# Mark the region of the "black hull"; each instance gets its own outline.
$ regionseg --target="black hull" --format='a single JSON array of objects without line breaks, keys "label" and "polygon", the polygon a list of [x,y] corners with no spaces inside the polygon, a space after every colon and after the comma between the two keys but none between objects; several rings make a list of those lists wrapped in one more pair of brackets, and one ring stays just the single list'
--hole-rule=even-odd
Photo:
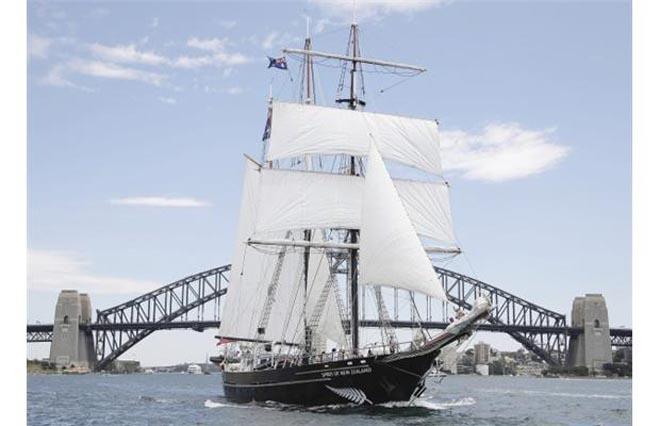
[{"label": "black hull", "polygon": [[[354,359],[248,372],[223,372],[224,390],[227,399],[237,402],[264,401],[275,401],[283,403],[310,406],[314,406],[352,402],[363,402],[375,404],[392,401],[409,401],[414,394],[420,394],[423,389],[425,377],[440,351],[439,347],[427,350],[421,350],[390,355],[383,355]],[[363,392],[366,401],[351,400],[345,396],[341,396],[345,389],[353,389]]]},{"label": "black hull", "polygon": [[465,336],[470,334],[475,324],[489,314],[491,304],[487,301],[478,301],[469,314],[456,321],[440,334],[420,348],[388,355],[380,355],[342,360],[337,360],[278,368],[267,368],[262,370],[238,372],[223,371],[224,393],[228,399],[236,402],[269,401],[308,406],[316,406],[351,402],[376,404],[393,401],[409,401],[423,393],[425,379],[442,348]]}]

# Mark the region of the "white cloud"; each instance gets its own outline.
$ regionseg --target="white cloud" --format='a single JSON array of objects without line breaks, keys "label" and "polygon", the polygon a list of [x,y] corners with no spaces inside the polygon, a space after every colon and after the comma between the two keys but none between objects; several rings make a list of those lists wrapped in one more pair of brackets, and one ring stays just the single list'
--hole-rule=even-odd
[{"label": "white cloud", "polygon": [[231,53],[219,52],[211,55],[195,56],[181,56],[175,59],[171,64],[174,68],[193,69],[209,66],[213,66],[217,67],[243,65],[251,61],[247,56],[240,53]]},{"label": "white cloud", "polygon": [[151,28],[157,28],[159,25],[159,19],[158,17],[154,17],[151,22],[150,25]]},{"label": "white cloud", "polygon": [[250,58],[240,53],[217,53],[214,57],[216,61],[219,65],[227,65],[229,66],[242,65],[250,62]]},{"label": "white cloud", "polygon": [[[161,72],[154,72],[147,69],[150,67],[192,70],[204,67],[228,68],[249,63],[253,60],[240,52],[232,52],[225,50],[230,44],[229,38],[210,38],[206,39],[193,37],[187,40],[186,45],[200,54],[194,55],[183,54],[177,57],[170,57],[152,51],[146,50],[139,46],[148,42],[148,38],[143,39],[140,44],[108,45],[97,43],[83,45],[92,57],[90,58],[79,57],[53,65],[47,74],[39,81],[43,84],[59,87],[84,88],[71,81],[74,74],[105,78],[139,81],[154,85],[161,86],[169,77]],[[51,43],[61,41],[57,39],[46,39],[37,35],[30,39],[32,56],[45,57]],[[228,78],[232,71],[226,71],[223,75]]]},{"label": "white cloud", "polygon": [[310,2],[315,4],[324,11],[329,14],[346,20],[352,20],[355,7],[356,19],[360,22],[371,19],[379,19],[388,14],[401,13],[405,13],[410,14],[436,7],[442,4],[450,3],[454,0],[359,0],[355,3],[354,0],[310,0]]},{"label": "white cloud", "polygon": [[302,39],[298,36],[294,36],[287,32],[281,34],[277,31],[272,31],[266,35],[260,43],[258,41],[258,39],[254,39],[250,38],[249,41],[255,44],[258,44],[265,50],[269,50],[273,48],[285,47],[290,44],[298,42]]},{"label": "white cloud", "polygon": [[111,204],[136,206],[159,207],[174,207],[178,208],[193,207],[205,207],[211,204],[207,202],[193,198],[179,198],[156,196],[144,196],[142,197],[126,197],[117,199],[113,199],[109,201]]},{"label": "white cloud", "polygon": [[187,39],[187,46],[210,53],[206,55],[196,56],[182,55],[171,61],[170,65],[175,68],[194,69],[202,67],[213,66],[217,67],[241,65],[248,63],[250,59],[242,53],[232,53],[225,51],[230,43],[228,38],[217,39],[219,38],[202,39],[195,37]]},{"label": "white cloud", "polygon": [[47,85],[59,87],[73,87],[76,85],[65,78],[65,66],[61,64],[57,64],[51,68],[44,78],[41,79],[41,83]]},{"label": "white cloud", "polygon": [[69,80],[66,76],[68,70],[65,64],[55,64],[48,72],[40,81],[41,84],[50,86],[59,87],[65,87],[78,89],[89,92],[92,92],[93,90],[87,87],[76,84]]},{"label": "white cloud", "polygon": [[91,92],[93,90],[75,83],[69,77],[74,74],[111,79],[139,81],[154,85],[159,86],[167,79],[166,75],[118,65],[113,63],[94,60],[85,60],[77,58],[68,62],[55,64],[40,81],[41,84],[58,87],[64,87],[75,88]]},{"label": "white cloud", "polygon": [[90,264],[82,260],[80,256],[64,252],[29,249],[28,254],[27,284],[29,289],[51,291],[59,291],[63,289],[73,289],[94,294],[113,294],[142,293],[153,290],[161,286],[155,282],[126,278],[98,275],[89,271]]},{"label": "white cloud", "polygon": [[272,31],[265,37],[261,44],[262,49],[270,49],[272,48],[275,41],[275,40],[279,34],[280,33],[276,31]]},{"label": "white cloud", "polygon": [[454,173],[467,179],[498,182],[517,179],[542,172],[554,166],[569,153],[569,148],[552,142],[549,139],[554,130],[548,129],[540,131],[523,129],[518,123],[499,123],[486,125],[481,133],[473,134],[462,131],[440,131],[443,147],[443,168],[449,173]]},{"label": "white cloud", "polygon": [[209,54],[197,56],[184,55],[171,59],[151,51],[139,51],[134,44],[127,45],[107,46],[96,43],[89,46],[94,55],[109,62],[139,64],[155,66],[160,65],[167,65],[175,68],[192,69],[209,66],[230,66],[246,64],[250,61],[248,57],[240,53],[230,53],[225,50],[229,43],[227,38],[220,39],[216,38],[204,39],[194,37],[187,40],[187,46],[199,50],[209,52]]},{"label": "white cloud", "polygon": [[230,40],[226,37],[221,39],[216,38],[206,39],[200,39],[196,37],[192,37],[187,40],[187,46],[202,50],[214,52],[224,51],[228,44]]},{"label": "white cloud", "polygon": [[172,66],[178,68],[189,69],[193,69],[202,67],[209,66],[214,62],[212,56],[180,56],[173,61]]},{"label": "white cloud", "polygon": [[68,63],[67,68],[69,71],[89,76],[113,79],[140,81],[153,85],[160,86],[167,77],[162,74],[122,66],[107,62],[76,59]]},{"label": "white cloud", "polygon": [[150,65],[160,65],[165,64],[169,61],[166,57],[149,51],[139,51],[134,44],[124,45],[108,46],[96,43],[90,45],[91,52],[96,56],[104,60],[117,63],[141,64]]},{"label": "white cloud", "polygon": [[48,57],[48,51],[54,40],[34,34],[28,34],[28,44],[27,48],[28,56],[31,57],[41,58],[42,59]]},{"label": "white cloud", "polygon": [[175,99],[171,97],[158,97],[158,100],[163,103],[171,105],[175,105],[177,103],[176,99]]}]

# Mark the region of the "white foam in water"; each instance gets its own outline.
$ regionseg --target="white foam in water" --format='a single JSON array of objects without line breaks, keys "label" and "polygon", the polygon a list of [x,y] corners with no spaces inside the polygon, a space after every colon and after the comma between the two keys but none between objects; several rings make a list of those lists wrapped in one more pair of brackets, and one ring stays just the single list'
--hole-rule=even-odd
[{"label": "white foam in water", "polygon": [[248,406],[243,406],[239,405],[229,404],[217,402],[210,400],[206,400],[204,404],[205,408],[229,408],[227,407],[234,408],[248,408]]},{"label": "white foam in water", "polygon": [[[469,397],[459,399],[446,402],[438,402],[419,398],[412,402],[401,401],[378,404],[375,406],[387,408],[422,408],[434,411],[446,410],[452,408],[457,407],[475,405],[475,400]],[[358,406],[354,404],[333,404],[310,407],[302,407],[294,405],[284,404],[266,400],[265,405],[257,405],[256,407],[268,410],[277,409],[301,409],[305,411],[319,411],[334,410]],[[210,400],[206,400],[204,404],[205,408],[254,408],[254,405],[242,405],[223,403]]]},{"label": "white foam in water", "polygon": [[455,407],[475,405],[475,399],[468,397],[460,399],[444,402],[438,402],[420,398],[417,399],[411,403],[401,401],[378,404],[379,407],[392,408],[403,408],[414,407],[437,411],[444,410]]},{"label": "white foam in water", "polygon": [[453,401],[439,404],[446,408],[465,406],[470,406],[475,404],[476,402],[473,398],[469,397],[465,397],[467,398],[463,398]]}]

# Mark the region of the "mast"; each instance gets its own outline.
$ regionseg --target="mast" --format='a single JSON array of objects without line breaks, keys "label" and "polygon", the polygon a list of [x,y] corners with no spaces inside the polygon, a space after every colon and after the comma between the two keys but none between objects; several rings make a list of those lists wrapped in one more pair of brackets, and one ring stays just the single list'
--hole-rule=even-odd
[{"label": "mast", "polygon": [[[303,317],[304,331],[304,351],[308,354],[311,352],[313,339],[312,335],[313,331],[309,325],[307,319],[308,282],[309,274],[310,245],[304,247],[303,268],[304,290]],[[306,104],[315,103],[313,71],[312,55],[305,55],[305,59],[303,67],[305,90],[305,97],[304,101]],[[307,33],[304,45],[304,51],[311,51],[311,39],[309,29],[309,16],[307,19]],[[311,243],[311,230],[305,229],[303,234],[303,238],[307,243]],[[309,156],[305,156],[305,169],[311,169],[311,162]],[[301,98],[303,93],[301,89]]]},{"label": "mast", "polygon": [[[349,268],[350,274],[349,278],[350,284],[351,314],[351,345],[354,354],[357,353],[359,346],[359,327],[358,272],[358,249],[349,249]],[[350,75],[350,96],[348,100],[348,107],[353,110],[357,109],[359,101],[356,92],[356,76],[358,64],[356,60],[359,52],[358,45],[357,25],[354,21],[351,26],[350,35],[350,43],[352,43],[352,57]],[[355,229],[349,230],[349,239],[351,244],[357,244],[359,231]],[[350,156],[350,175],[356,175],[356,160],[355,156]]]},{"label": "mast", "polygon": [[[312,58],[317,57],[342,61],[342,71],[337,94],[336,103],[346,103],[350,110],[356,110],[365,106],[366,102],[358,97],[358,87],[360,83],[364,94],[364,83],[362,79],[362,64],[372,65],[397,70],[405,70],[415,73],[421,73],[427,71],[423,67],[375,59],[361,57],[359,45],[359,29],[354,17],[350,30],[348,44],[345,55],[341,55],[311,50],[311,43],[309,35],[309,27],[304,49],[284,48],[283,54],[303,55],[301,90],[300,95],[300,101],[309,104],[315,103],[314,82]],[[359,347],[359,302],[358,279],[358,253],[359,229],[349,229],[347,235],[347,240],[341,245],[349,250],[349,256],[347,266],[347,294],[350,304],[350,329],[352,350],[356,354]],[[349,175],[358,175],[358,158],[352,154],[349,158],[348,171]],[[348,98],[342,98],[341,94],[344,88],[344,77],[350,65],[350,88]],[[308,253],[306,249],[305,264],[305,273],[307,272]],[[308,240],[302,244],[296,243],[292,244],[313,246],[313,244]],[[306,167],[309,167],[309,157],[305,156]],[[361,78],[359,83],[356,78]],[[305,239],[309,239],[306,233]],[[308,279],[305,275],[305,283]]]}]

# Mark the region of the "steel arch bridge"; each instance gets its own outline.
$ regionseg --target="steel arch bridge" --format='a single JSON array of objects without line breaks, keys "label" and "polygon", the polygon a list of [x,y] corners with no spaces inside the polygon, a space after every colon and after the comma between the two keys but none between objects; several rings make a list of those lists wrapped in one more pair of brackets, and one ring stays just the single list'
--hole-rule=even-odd
[{"label": "steel arch bridge", "polygon": [[565,315],[544,308],[484,282],[453,271],[434,266],[450,301],[469,310],[478,296],[484,295],[489,297],[493,306],[488,322],[493,325],[500,326],[516,341],[551,365],[560,365],[564,363],[566,353],[568,332]]},{"label": "steel arch bridge", "polygon": [[[226,293],[231,265],[225,265],[189,276],[116,306],[97,312],[96,323],[79,326],[81,330],[95,333],[96,369],[103,370],[115,359],[157,330],[172,329],[191,329],[199,331],[220,326],[220,298]],[[484,331],[505,332],[529,350],[551,365],[561,364],[566,360],[567,337],[582,333],[580,329],[567,326],[565,315],[544,308],[484,282],[444,268],[434,267],[451,302],[468,310],[479,295],[489,296],[493,305],[493,309],[487,323],[479,328]],[[27,342],[47,342],[52,340],[53,324],[48,324],[27,325]],[[412,328],[418,326],[435,329],[444,328],[449,324],[430,320],[424,321],[401,321],[396,318],[387,324],[395,328]],[[610,329],[612,346],[632,346],[632,329]],[[378,320],[362,319],[359,324],[364,327],[377,327],[383,324]],[[212,311],[213,319],[207,320],[204,314]]]},{"label": "steel arch bridge", "polygon": [[[126,302],[102,311],[97,311],[96,323],[91,328],[96,330],[95,342],[96,344],[97,370],[102,370],[122,354],[158,329],[186,328],[201,329],[188,321],[192,310],[199,320],[204,317],[205,304],[215,301],[214,317],[219,320],[219,298],[227,292],[228,275],[231,265],[224,265],[182,279]],[[175,321],[179,321],[184,327],[176,327]]]}]

